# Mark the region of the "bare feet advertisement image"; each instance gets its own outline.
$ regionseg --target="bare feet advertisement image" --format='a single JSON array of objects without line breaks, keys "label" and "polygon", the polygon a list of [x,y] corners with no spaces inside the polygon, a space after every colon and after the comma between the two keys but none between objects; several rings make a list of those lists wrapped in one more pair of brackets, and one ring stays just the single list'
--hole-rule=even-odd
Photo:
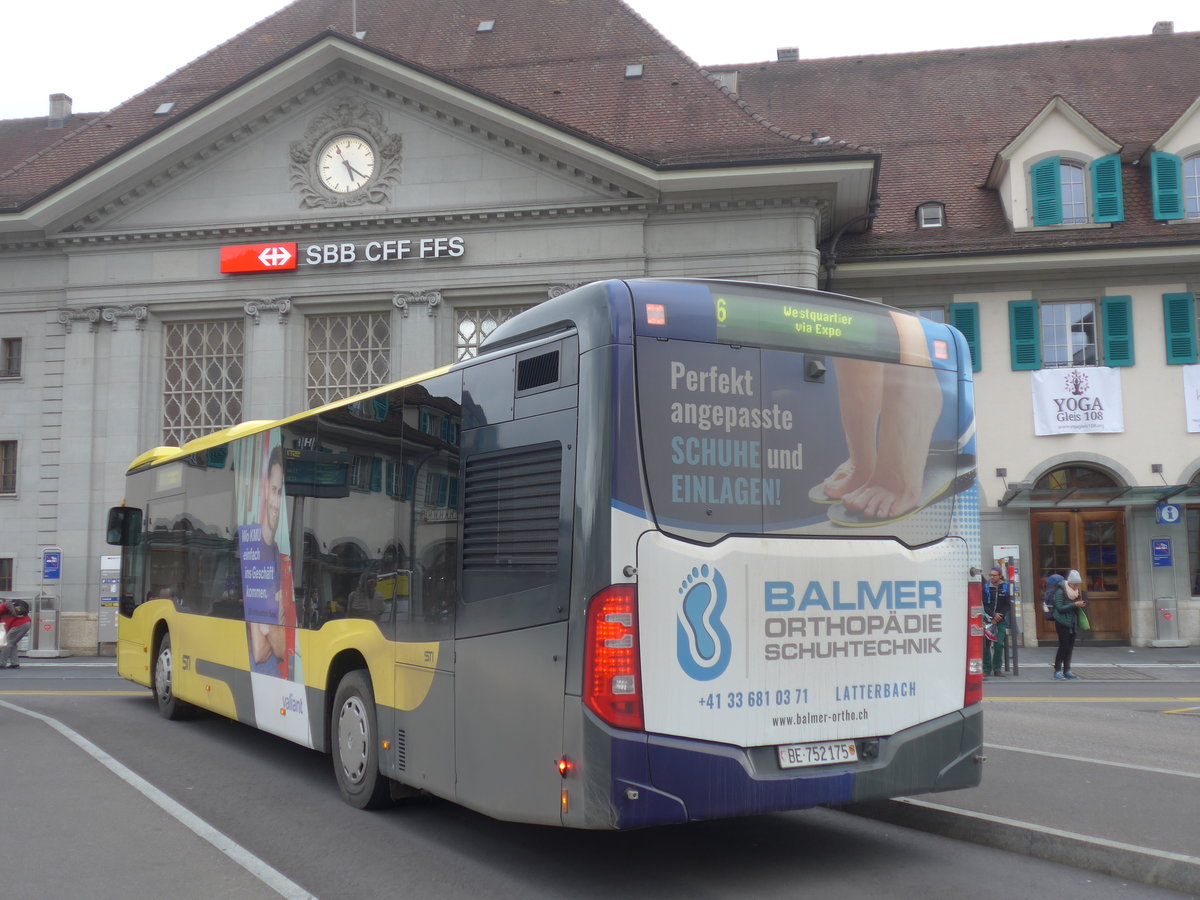
[{"label": "bare feet advertisement image", "polygon": [[[824,310],[816,299],[782,313],[792,326],[792,332],[763,340],[763,324],[718,330],[718,336],[761,346],[644,342],[639,346],[642,422],[654,510],[662,523],[688,532],[707,533],[719,505],[727,533],[730,516],[747,533],[887,533],[916,545],[945,533],[953,513],[953,498],[975,484],[975,446],[969,382],[959,383],[959,348],[942,325],[876,305]],[[735,298],[723,298],[731,318],[739,311]],[[715,366],[711,361],[717,348],[725,359]]]}]

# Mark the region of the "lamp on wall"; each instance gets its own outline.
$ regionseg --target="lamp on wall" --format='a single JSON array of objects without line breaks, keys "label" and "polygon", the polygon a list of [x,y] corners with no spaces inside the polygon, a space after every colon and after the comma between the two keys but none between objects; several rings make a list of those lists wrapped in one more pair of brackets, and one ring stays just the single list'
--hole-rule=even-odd
[{"label": "lamp on wall", "polygon": [[996,468],[995,473],[997,477],[1001,478],[1007,491],[1008,487],[1006,478],[1007,476],[1007,468]]}]

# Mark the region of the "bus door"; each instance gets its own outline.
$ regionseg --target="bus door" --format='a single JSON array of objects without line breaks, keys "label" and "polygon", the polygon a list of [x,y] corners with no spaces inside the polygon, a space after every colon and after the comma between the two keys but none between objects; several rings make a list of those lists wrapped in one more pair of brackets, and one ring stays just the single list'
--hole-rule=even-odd
[{"label": "bus door", "polygon": [[[573,339],[478,365],[464,372],[462,565],[461,598],[456,621],[456,759],[458,803],[506,817],[559,825],[561,778],[553,762],[562,754],[565,678],[576,460],[577,353]],[[545,364],[532,386],[521,377],[522,366]]]}]

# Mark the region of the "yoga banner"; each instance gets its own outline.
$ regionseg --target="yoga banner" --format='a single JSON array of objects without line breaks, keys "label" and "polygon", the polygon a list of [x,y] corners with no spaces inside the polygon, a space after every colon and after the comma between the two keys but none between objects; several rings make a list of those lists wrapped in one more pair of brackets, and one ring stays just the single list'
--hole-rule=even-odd
[{"label": "yoga banner", "polygon": [[1183,374],[1183,384],[1185,399],[1185,407],[1187,422],[1187,432],[1200,432],[1200,365],[1182,366]]},{"label": "yoga banner", "polygon": [[1119,433],[1124,431],[1124,425],[1120,370],[1112,367],[1087,367],[1083,368],[1052,368],[1031,372],[1034,429],[1037,436],[1079,433]]}]

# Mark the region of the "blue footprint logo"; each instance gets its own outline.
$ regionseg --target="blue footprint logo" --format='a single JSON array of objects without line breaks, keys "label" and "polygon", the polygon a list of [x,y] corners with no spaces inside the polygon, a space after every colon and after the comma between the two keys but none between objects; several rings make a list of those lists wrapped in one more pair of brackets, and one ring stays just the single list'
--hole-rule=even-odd
[{"label": "blue footprint logo", "polygon": [[688,676],[697,681],[708,681],[719,677],[729,665],[731,654],[731,638],[721,619],[726,606],[727,595],[725,582],[718,569],[704,565],[693,568],[681,584],[682,605],[677,622],[677,656],[680,666]]}]

